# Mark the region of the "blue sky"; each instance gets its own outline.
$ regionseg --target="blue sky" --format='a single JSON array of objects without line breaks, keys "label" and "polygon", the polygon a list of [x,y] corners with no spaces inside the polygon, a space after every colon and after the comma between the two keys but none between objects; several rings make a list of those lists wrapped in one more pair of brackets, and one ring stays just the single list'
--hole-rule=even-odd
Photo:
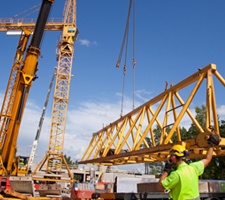
[{"label": "blue sky", "polygon": [[[136,0],[136,39],[135,58],[137,63],[135,69],[135,106],[141,105],[164,90],[166,80],[170,83],[177,83],[210,63],[215,63],[220,74],[225,76],[225,0],[190,0],[186,1],[174,0],[169,1],[163,0]],[[122,86],[123,76],[122,70],[123,60],[119,69],[115,67],[119,54],[124,32],[127,15],[129,0],[77,0],[77,26],[80,32],[75,45],[75,58],[73,62],[73,78],[71,82],[67,127],[65,142],[65,153],[71,155],[72,159],[80,159],[90,140],[92,133],[101,129],[103,125],[115,121],[120,115]],[[41,47],[42,56],[39,60],[38,79],[34,82],[30,92],[18,142],[19,153],[29,155],[32,143],[36,133],[37,127],[53,70],[57,63],[55,58],[56,46],[60,36],[60,32],[50,32],[45,32]],[[6,36],[6,33],[0,33],[0,91],[1,99],[4,94],[19,37],[15,36]],[[12,17],[40,3],[41,0],[10,0],[1,2],[1,11],[0,18]],[[132,107],[132,44],[131,40],[132,28],[129,32],[130,40],[128,50],[127,68],[125,88],[125,94],[124,113],[131,111]],[[37,159],[41,159],[47,149],[52,100],[50,100],[40,140]],[[56,0],[52,8],[51,17],[62,18],[63,9],[65,1]],[[223,96],[220,91],[217,99],[220,107],[224,105]],[[26,18],[37,17],[37,12]]]}]

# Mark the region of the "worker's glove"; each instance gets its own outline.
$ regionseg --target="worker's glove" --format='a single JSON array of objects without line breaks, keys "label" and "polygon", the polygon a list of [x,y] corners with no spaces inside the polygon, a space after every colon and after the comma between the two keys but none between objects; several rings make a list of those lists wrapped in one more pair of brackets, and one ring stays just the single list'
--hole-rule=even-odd
[{"label": "worker's glove", "polygon": [[168,172],[166,173],[170,174],[170,172],[174,170],[174,163],[170,162],[167,160],[165,163],[164,170],[162,171]]},{"label": "worker's glove", "polygon": [[213,133],[209,135],[207,139],[209,145],[210,144],[212,146],[214,146],[219,145],[219,144],[221,140],[222,139],[218,136],[220,135],[214,134]]}]

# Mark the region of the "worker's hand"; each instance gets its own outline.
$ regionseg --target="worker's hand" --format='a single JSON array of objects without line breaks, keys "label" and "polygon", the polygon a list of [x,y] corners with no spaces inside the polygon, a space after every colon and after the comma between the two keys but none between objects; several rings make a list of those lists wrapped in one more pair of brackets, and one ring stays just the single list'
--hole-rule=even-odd
[{"label": "worker's hand", "polygon": [[165,162],[165,166],[163,171],[168,172],[166,173],[170,174],[170,172],[174,170],[174,163],[170,162],[168,160]]},{"label": "worker's hand", "polygon": [[218,136],[220,135],[214,134],[213,133],[209,135],[207,139],[209,145],[210,144],[212,146],[214,146],[219,145],[219,144],[221,140],[222,139]]}]

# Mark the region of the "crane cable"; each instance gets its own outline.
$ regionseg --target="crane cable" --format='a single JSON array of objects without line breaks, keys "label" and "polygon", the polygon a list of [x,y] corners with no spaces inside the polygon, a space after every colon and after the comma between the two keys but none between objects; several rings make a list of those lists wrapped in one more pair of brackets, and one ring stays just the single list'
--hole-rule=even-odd
[{"label": "crane cable", "polygon": [[[129,29],[130,17],[132,5],[133,0],[130,0],[129,6],[128,13],[125,30],[121,47],[120,52],[116,65],[117,68],[121,67],[120,66],[121,61],[124,48],[125,46],[125,56],[124,60],[123,75],[122,96],[121,109],[121,115],[120,113],[121,118],[123,116],[123,112],[124,96],[125,81],[126,71],[126,65],[128,50],[128,41]],[[134,107],[134,72],[136,61],[134,57],[135,51],[135,44],[134,46],[135,41],[134,36],[135,38],[135,2],[133,8],[134,9],[133,18],[133,58],[132,63],[133,67],[133,77],[132,81],[133,93],[133,109]]]},{"label": "crane cable", "polygon": [[126,43],[125,57],[124,61],[123,74],[123,80],[122,93],[122,97],[121,108],[121,112],[120,116],[122,117],[123,115],[123,111],[124,97],[125,82],[126,72],[126,63],[127,59],[128,47],[128,34],[127,32]]},{"label": "crane cable", "polygon": [[[13,16],[16,17],[17,17],[22,14],[27,13],[27,14],[20,18],[25,18],[30,15],[40,10],[40,7],[41,3],[38,4],[30,8],[19,13]],[[28,13],[26,12],[31,11]]]},{"label": "crane cable", "polygon": [[120,66],[122,56],[124,47],[125,45],[125,43],[127,40],[129,27],[130,15],[132,3],[132,0],[130,0],[130,2],[129,6],[127,19],[126,24],[125,30],[122,43],[119,56],[118,60],[116,64],[116,67],[119,68]]},{"label": "crane cable", "polygon": [[133,101],[133,106],[132,104],[133,110],[135,106],[134,105],[135,89],[135,66],[136,64],[135,53],[136,45],[135,47],[136,41],[136,31],[135,33],[136,27],[136,11],[135,13],[136,9],[136,1],[134,0],[133,13],[133,51],[132,66],[132,85]]}]

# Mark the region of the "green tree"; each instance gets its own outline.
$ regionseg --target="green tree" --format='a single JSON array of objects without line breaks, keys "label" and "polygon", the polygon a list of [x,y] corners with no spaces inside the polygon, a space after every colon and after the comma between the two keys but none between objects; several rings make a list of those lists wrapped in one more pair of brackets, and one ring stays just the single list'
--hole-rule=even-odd
[{"label": "green tree", "polygon": [[[78,160],[74,161],[73,161],[69,155],[68,157],[65,153],[64,157],[68,165],[73,165],[78,166]],[[65,164],[64,161],[63,164]]]},{"label": "green tree", "polygon": [[180,130],[180,132],[182,140],[186,140],[190,138],[189,137],[187,129],[185,127],[181,127]]},{"label": "green tree", "polygon": [[68,165],[71,164],[73,164],[73,162],[70,156],[64,155],[64,157]]},{"label": "green tree", "polygon": [[[203,105],[200,107],[196,106],[195,108],[195,112],[196,114],[195,118],[203,129],[205,130],[206,124],[206,109],[205,105]],[[188,137],[185,139],[189,139],[194,138],[199,134],[199,131],[194,123],[192,123],[190,128],[188,130]]]}]

